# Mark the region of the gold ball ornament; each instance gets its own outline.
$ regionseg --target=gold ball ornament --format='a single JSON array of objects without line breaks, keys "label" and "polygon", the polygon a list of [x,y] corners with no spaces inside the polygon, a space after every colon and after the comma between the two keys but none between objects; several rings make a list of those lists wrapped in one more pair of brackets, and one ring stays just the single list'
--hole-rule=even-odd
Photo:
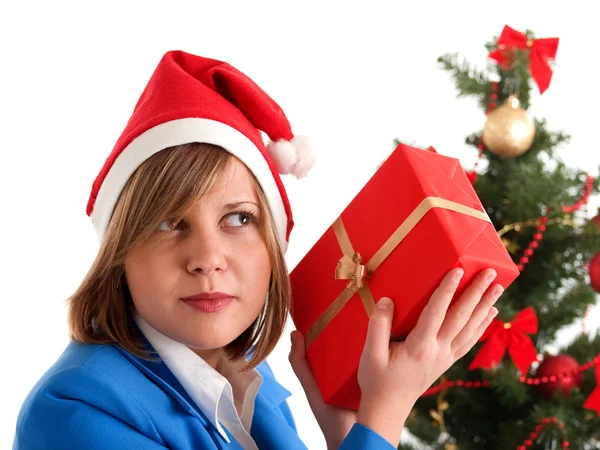
[{"label": "gold ball ornament", "polygon": [[520,102],[516,96],[510,96],[505,103],[489,112],[484,128],[482,137],[486,148],[499,157],[510,158],[514,158],[524,153],[530,149],[535,135],[535,126],[534,122],[524,109],[520,107]]}]

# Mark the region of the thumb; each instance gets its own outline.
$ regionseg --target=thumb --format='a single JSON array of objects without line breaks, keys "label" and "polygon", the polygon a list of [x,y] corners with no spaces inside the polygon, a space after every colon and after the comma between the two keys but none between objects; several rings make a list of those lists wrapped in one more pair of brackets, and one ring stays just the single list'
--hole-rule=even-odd
[{"label": "thumb", "polygon": [[290,363],[306,394],[309,403],[313,408],[322,402],[322,398],[321,394],[306,356],[305,342],[304,337],[301,332],[295,330],[291,332],[290,336],[292,344],[289,359]]},{"label": "thumb", "polygon": [[302,360],[306,359],[305,350],[305,345],[303,337],[301,332],[297,330],[293,330],[290,334],[291,343],[291,347],[289,357],[291,365],[297,367],[302,364]]},{"label": "thumb", "polygon": [[383,296],[372,311],[369,321],[367,334],[363,352],[363,356],[373,362],[379,364],[387,364],[389,357],[389,346],[391,335],[391,330],[394,308],[394,304],[391,299]]}]

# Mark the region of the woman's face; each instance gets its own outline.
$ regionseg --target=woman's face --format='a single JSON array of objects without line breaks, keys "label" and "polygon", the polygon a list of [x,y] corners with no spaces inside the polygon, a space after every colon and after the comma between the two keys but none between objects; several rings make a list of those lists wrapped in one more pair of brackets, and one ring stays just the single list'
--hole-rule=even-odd
[{"label": "woman's face", "polygon": [[254,322],[265,304],[271,270],[267,249],[257,222],[260,212],[251,174],[241,162],[234,158],[213,189],[176,225],[166,220],[156,232],[162,239],[148,250],[133,248],[126,260],[125,273],[130,292],[137,310],[144,320],[161,333],[194,349],[201,350],[219,349],[232,342]]}]

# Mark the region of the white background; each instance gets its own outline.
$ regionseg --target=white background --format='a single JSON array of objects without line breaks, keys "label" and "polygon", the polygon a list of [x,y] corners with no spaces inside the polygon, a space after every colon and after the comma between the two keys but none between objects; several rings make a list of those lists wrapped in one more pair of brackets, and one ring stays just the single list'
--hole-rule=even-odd
[{"label": "white background", "polygon": [[[486,118],[471,99],[457,99],[451,78],[437,67],[436,58],[446,52],[458,52],[481,67],[486,63],[484,43],[499,33],[506,23],[517,29],[531,28],[540,37],[561,37],[552,87],[541,97],[534,92],[531,114],[547,118],[551,129],[561,129],[573,135],[572,143],[561,152],[566,161],[597,174],[599,113],[597,11],[594,2],[561,1],[345,2],[306,1],[298,2],[111,1],[97,2],[4,2],[0,8],[0,168],[1,340],[3,348],[0,413],[0,448],[10,448],[18,409],[29,390],[67,345],[65,299],[76,289],[95,255],[97,245],[85,208],[92,182],[119,135],[160,56],[171,48],[228,61],[250,76],[283,106],[297,134],[309,135],[318,152],[318,165],[304,181],[285,180],[297,220],[288,255],[292,268],[392,150],[395,137],[423,146],[434,145],[440,153],[458,157],[467,169],[474,164],[476,152],[463,144],[464,136],[481,129]],[[310,449],[325,448],[323,439],[287,361],[289,340],[286,334],[270,358],[279,380],[294,393],[290,401],[302,439]],[[561,342],[565,342],[582,328],[579,323],[562,333]],[[600,320],[599,309],[593,309],[586,323],[589,329]],[[335,185],[346,187],[342,194],[332,192]],[[595,211],[598,199],[593,199],[589,215]]]}]

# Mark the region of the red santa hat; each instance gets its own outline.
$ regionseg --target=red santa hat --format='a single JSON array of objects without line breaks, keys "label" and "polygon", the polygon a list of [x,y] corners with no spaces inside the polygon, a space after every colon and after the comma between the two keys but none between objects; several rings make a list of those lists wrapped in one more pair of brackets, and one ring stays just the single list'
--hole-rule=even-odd
[{"label": "red santa hat", "polygon": [[[208,143],[220,146],[240,159],[256,177],[265,193],[282,247],[285,251],[293,224],[291,207],[279,174],[290,174],[302,178],[314,164],[315,156],[306,138],[293,135],[290,124],[279,105],[248,77],[227,63],[194,55],[181,51],[170,51],[163,56],[141,96],[127,125],[93,184],[87,210],[101,242],[119,196],[128,179],[142,162],[156,153],[168,147],[194,142]],[[261,131],[272,141],[265,146]]]}]

